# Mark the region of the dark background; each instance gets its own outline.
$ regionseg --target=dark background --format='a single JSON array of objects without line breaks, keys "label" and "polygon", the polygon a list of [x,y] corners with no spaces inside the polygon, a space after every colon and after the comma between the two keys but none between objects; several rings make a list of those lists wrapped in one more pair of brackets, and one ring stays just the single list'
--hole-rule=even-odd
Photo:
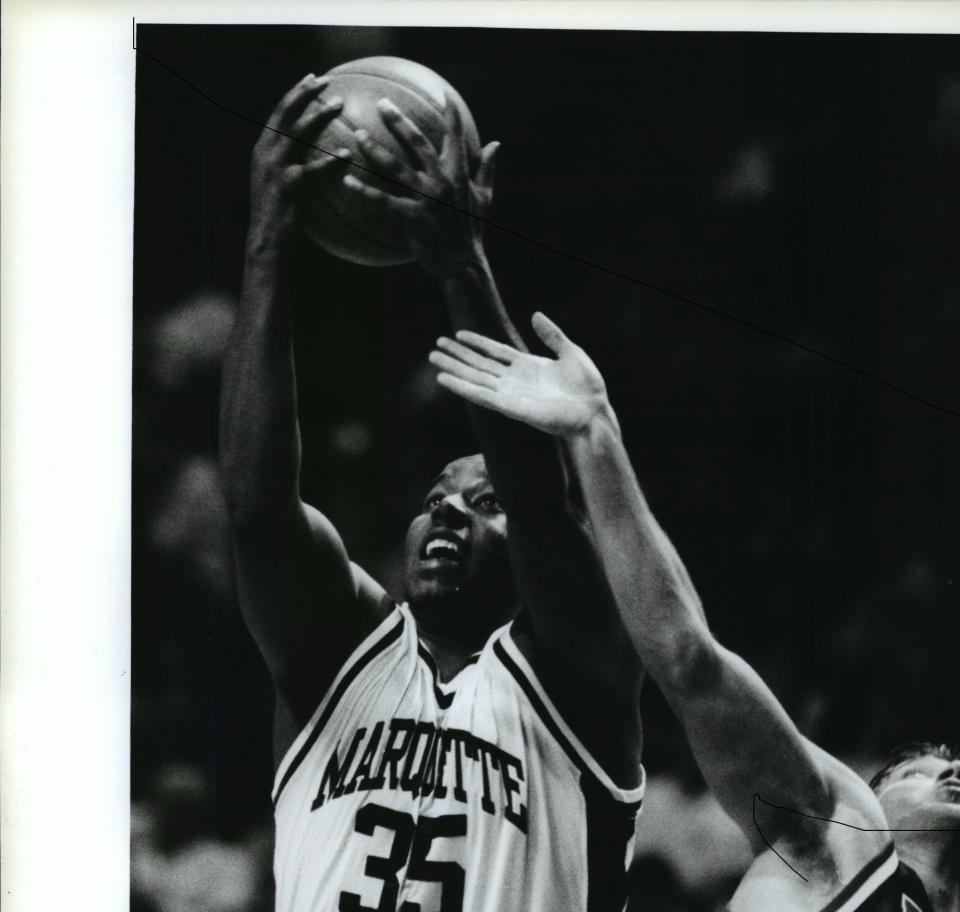
[{"label": "dark background", "polygon": [[[641,484],[692,573],[717,636],[758,668],[808,736],[864,770],[897,741],[916,738],[956,741],[960,416],[912,400],[861,375],[865,371],[958,413],[960,117],[960,42],[954,37],[589,32],[403,28],[200,27],[139,25],[137,40],[138,54],[136,140],[133,558],[133,703],[134,897],[142,908],[209,908],[169,883],[195,884],[194,895],[255,869],[248,892],[215,897],[220,909],[269,909],[270,683],[234,604],[226,525],[215,472],[219,363],[241,281],[250,152],[260,130],[231,111],[262,122],[294,81],[356,57],[385,53],[416,59],[453,82],[470,106],[484,141],[502,140],[492,221],[562,251],[639,280],[632,283],[489,227],[486,245],[505,300],[519,325],[543,308],[589,351],[605,374]],[[304,240],[297,253],[295,326],[304,453],[303,493],[340,528],[352,557],[396,590],[399,542],[424,486],[445,461],[476,448],[459,405],[437,392],[424,358],[444,324],[437,291],[416,266],[373,270],[334,260]],[[678,729],[653,685],[646,692],[647,769],[696,795],[697,777]],[[727,883],[691,892],[652,857],[642,856],[636,874],[648,909],[709,909]],[[829,356],[829,360],[744,325],[744,320]]]}]

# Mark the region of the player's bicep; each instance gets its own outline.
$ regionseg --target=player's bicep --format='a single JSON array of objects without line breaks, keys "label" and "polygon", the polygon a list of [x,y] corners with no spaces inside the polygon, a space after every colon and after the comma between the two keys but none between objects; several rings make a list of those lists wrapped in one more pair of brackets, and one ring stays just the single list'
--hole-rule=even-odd
[{"label": "player's bicep", "polygon": [[300,504],[285,521],[265,529],[238,533],[234,536],[239,600],[243,616],[266,662],[278,691],[298,722],[308,717],[342,662],[379,620],[378,612],[383,593],[365,573],[358,579],[339,534],[328,520],[314,508]]},{"label": "player's bicep", "polygon": [[528,619],[529,631],[541,655],[576,672],[579,679],[598,696],[622,696],[626,682],[635,681],[640,672],[640,664],[627,639],[608,585],[587,528],[571,516],[557,523],[547,532],[510,526],[511,557],[522,603]]},{"label": "player's bicep", "polygon": [[518,522],[508,513],[508,546],[515,577],[523,605],[535,615],[550,615],[579,620],[581,615],[576,609],[591,593],[595,594],[602,577],[597,573],[599,566],[590,553],[589,540],[575,522],[560,517],[550,528],[532,527],[523,522]]},{"label": "player's bicep", "polygon": [[[834,810],[836,797],[829,776],[813,746],[803,737],[772,691],[748,663],[710,638],[698,650],[698,658],[690,665],[683,682],[660,682],[664,694],[679,718],[706,781],[727,813],[736,821],[756,849],[779,839],[806,839],[811,816],[828,817]],[[789,807],[793,813],[769,818],[769,833],[758,827],[757,810],[768,806]]]}]

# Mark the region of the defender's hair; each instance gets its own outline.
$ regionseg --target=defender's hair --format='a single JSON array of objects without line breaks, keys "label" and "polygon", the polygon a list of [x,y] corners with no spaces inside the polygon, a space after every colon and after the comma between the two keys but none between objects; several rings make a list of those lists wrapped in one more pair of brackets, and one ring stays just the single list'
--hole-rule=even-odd
[{"label": "defender's hair", "polygon": [[931,742],[916,741],[903,744],[893,749],[888,755],[882,766],[869,781],[870,788],[876,791],[897,767],[917,758],[930,756],[949,761],[960,760],[960,753],[945,744],[938,744]]}]

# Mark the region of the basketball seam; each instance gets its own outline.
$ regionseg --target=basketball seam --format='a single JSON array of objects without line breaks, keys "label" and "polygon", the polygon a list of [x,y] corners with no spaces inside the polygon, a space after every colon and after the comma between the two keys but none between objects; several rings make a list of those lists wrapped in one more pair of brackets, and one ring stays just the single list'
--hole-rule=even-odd
[{"label": "basketball seam", "polygon": [[[348,128],[351,132],[355,132],[357,128],[342,112],[330,122],[332,123],[339,120],[346,124]],[[423,100],[430,104],[438,115],[443,119],[443,112],[436,108],[431,99],[423,99],[423,96],[412,90],[411,91]],[[360,73],[356,75],[373,76],[375,74]],[[386,82],[392,81],[379,77],[374,77]],[[427,137],[425,137],[432,147],[434,143]],[[440,150],[434,147],[434,151],[439,154]],[[396,83],[402,87],[407,88],[402,83]]]},{"label": "basketball seam", "polygon": [[402,247],[393,246],[384,241],[365,233],[348,221],[345,218],[336,208],[332,206],[322,194],[319,193],[313,198],[319,203],[344,226],[361,238],[381,248],[384,252],[402,254],[405,252]]},{"label": "basketball seam", "polygon": [[[365,233],[349,222],[345,218],[326,198],[322,193],[317,193],[314,198],[323,205],[325,209],[338,219],[342,225],[352,230],[358,236],[379,246],[388,252],[393,251],[399,253],[403,252],[401,247],[394,246],[383,240]],[[349,118],[341,112],[330,124],[341,121],[350,132],[354,132],[356,128]]]},{"label": "basketball seam", "polygon": [[[386,77],[379,74],[363,71],[351,70],[343,73],[333,73],[333,77],[355,75],[364,76],[397,85],[408,90],[430,106],[446,121],[445,109],[438,108],[432,97],[423,93],[418,86],[409,84],[394,77]],[[469,115],[476,134],[479,148],[480,144],[479,130],[473,120],[473,116],[462,97],[457,92],[457,95]]]},{"label": "basketball seam", "polygon": [[[405,251],[402,247],[393,245],[386,241],[364,232],[348,221],[342,213],[327,200],[324,194],[318,192],[314,198],[331,214],[337,219],[340,224],[354,232],[360,238],[380,247],[385,252],[403,255]],[[354,132],[356,128],[352,121],[341,112],[330,124],[341,121],[350,132]]]},{"label": "basketball seam", "polygon": [[[378,247],[385,253],[404,255],[404,249],[366,233],[351,223],[320,192],[315,197],[318,203],[342,225],[350,230],[356,236]],[[332,76],[361,76],[396,85],[410,92],[430,107],[443,119],[445,118],[444,110],[438,107],[432,96],[426,95],[417,87],[399,79],[365,71],[353,70]],[[357,126],[341,111],[330,124],[339,121],[352,133],[356,132]]]},{"label": "basketball seam", "polygon": [[347,72],[332,74],[334,78],[338,76],[359,75],[398,85],[410,91],[431,106],[435,110],[442,115],[444,110],[438,107],[432,96],[424,95],[420,88],[414,85],[409,84],[394,77],[387,77],[380,74],[372,73],[364,71],[351,70]]},{"label": "basketball seam", "polygon": [[[329,122],[331,125],[339,121],[346,125],[346,126],[351,133],[355,133],[357,128],[353,122],[342,112]],[[386,177],[373,170],[372,173],[379,177]],[[400,186],[404,186],[401,183]],[[428,137],[428,142],[430,141]]]}]

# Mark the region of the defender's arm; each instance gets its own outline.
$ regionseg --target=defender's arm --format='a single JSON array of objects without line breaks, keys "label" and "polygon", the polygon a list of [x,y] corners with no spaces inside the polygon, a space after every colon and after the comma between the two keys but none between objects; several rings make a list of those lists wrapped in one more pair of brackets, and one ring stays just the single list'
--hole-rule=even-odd
[{"label": "defender's arm", "polygon": [[[823,766],[771,691],[748,663],[718,643],[707,628],[699,598],[674,548],[653,515],[636,480],[611,413],[601,414],[568,441],[581,484],[600,556],[631,639],[647,668],[680,720],[705,779],[720,802],[758,849],[764,840],[755,822],[754,794],[772,804],[825,818],[832,815],[836,799]],[[806,817],[773,818],[762,834],[770,840],[795,837],[793,832],[776,831],[778,827],[795,825],[797,833],[811,828]]]},{"label": "defender's arm", "polygon": [[709,786],[758,849],[766,839],[804,840],[826,838],[823,823],[797,815],[767,815],[762,837],[754,822],[754,794],[759,794],[764,801],[818,817],[830,817],[842,798],[846,820],[855,824],[876,819],[877,807],[868,790],[851,788],[852,773],[804,739],[766,684],[744,660],[722,647],[709,632],[697,594],[677,552],[651,512],[630,465],[602,378],[586,354],[540,314],[534,316],[534,328],[558,358],[538,358],[468,333],[458,335],[458,342],[442,341],[445,357],[435,354],[432,359],[444,369],[439,382],[470,401],[565,439],[581,486],[596,545],[625,626],[636,651],[679,717]]}]

